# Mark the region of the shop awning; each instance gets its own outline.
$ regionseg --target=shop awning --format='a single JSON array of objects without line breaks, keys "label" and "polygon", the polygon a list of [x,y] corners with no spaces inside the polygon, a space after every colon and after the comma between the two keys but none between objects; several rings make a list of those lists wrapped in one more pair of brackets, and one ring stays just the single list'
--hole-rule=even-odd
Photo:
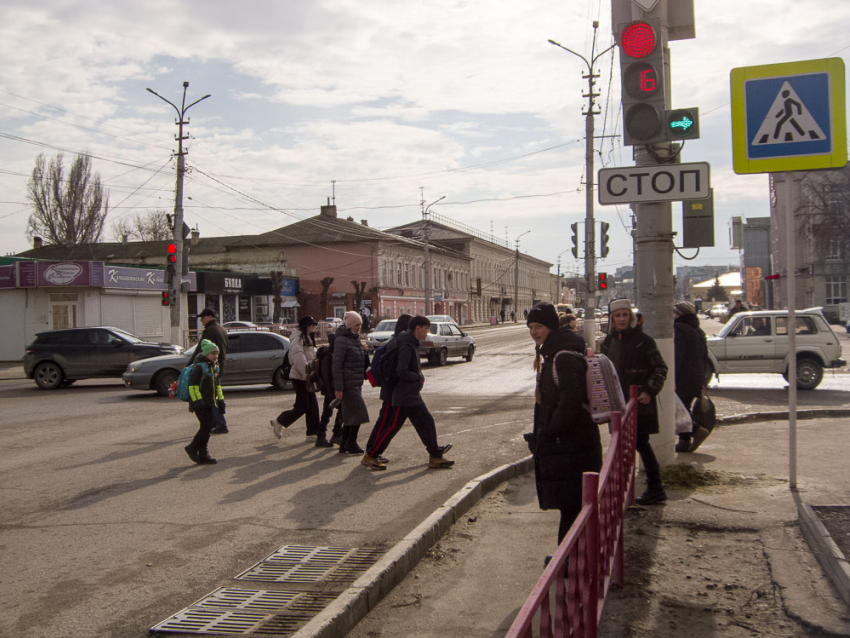
[{"label": "shop awning", "polygon": [[298,300],[286,300],[282,302],[282,308],[300,308],[300,304],[296,301]]}]

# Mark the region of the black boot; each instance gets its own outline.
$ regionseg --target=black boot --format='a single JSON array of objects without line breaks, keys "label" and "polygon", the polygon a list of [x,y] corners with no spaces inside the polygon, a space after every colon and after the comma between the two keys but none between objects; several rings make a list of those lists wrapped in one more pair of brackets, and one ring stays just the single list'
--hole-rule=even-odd
[{"label": "black boot", "polygon": [[198,462],[200,464],[216,464],[217,460],[211,457],[206,446],[202,448],[198,448],[197,453],[200,459]]},{"label": "black boot", "polygon": [[314,447],[323,448],[332,448],[333,444],[327,440],[326,431],[322,430],[317,432],[317,439]]},{"label": "black boot", "polygon": [[343,436],[347,436],[344,445],[345,451],[350,454],[355,454],[360,455],[364,454],[364,450],[357,445],[357,437],[360,429],[360,425],[355,425],[353,426],[345,426],[343,430],[348,432]]},{"label": "black boot", "polygon": [[661,484],[657,484],[652,486],[648,486],[645,492],[641,496],[636,498],[635,502],[640,505],[647,505],[660,503],[666,501],[668,497],[667,497],[666,493]]},{"label": "black boot", "polygon": [[184,449],[191,460],[195,463],[201,463],[201,458],[198,453],[193,443],[191,443],[184,448]]},{"label": "black boot", "polygon": [[339,435],[339,445],[338,454],[347,454],[347,446],[349,434],[349,428],[343,426]]}]

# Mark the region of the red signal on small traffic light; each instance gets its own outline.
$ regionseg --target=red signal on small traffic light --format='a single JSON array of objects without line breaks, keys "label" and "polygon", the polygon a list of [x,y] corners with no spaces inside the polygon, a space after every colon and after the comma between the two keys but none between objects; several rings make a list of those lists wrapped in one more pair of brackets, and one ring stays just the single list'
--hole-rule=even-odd
[{"label": "red signal on small traffic light", "polygon": [[654,51],[656,44],[656,36],[655,31],[651,25],[645,22],[638,21],[631,24],[624,29],[621,34],[621,43],[622,49],[629,57],[639,59],[647,56]]},{"label": "red signal on small traffic light", "polygon": [[163,291],[162,294],[162,305],[165,306],[170,306],[170,295],[169,291]]}]

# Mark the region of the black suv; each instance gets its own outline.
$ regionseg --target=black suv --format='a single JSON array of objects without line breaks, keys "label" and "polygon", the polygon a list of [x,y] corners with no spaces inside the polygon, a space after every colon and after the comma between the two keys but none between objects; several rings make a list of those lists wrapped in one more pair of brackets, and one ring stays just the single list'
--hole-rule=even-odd
[{"label": "black suv", "polygon": [[55,389],[62,385],[69,385],[79,379],[102,377],[113,377],[120,378],[130,363],[137,360],[167,354],[179,354],[183,349],[170,344],[146,342],[131,334],[115,327],[85,327],[38,333],[35,341],[25,349],[24,370],[28,378],[33,378],[40,389]]}]

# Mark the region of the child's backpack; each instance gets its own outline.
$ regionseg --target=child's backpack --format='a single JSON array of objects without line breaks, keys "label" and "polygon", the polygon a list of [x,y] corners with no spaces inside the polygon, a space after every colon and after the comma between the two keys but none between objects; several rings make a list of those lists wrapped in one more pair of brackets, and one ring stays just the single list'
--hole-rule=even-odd
[{"label": "child's backpack", "polygon": [[605,423],[611,420],[613,411],[624,412],[626,404],[619,379],[613,363],[606,355],[596,355],[592,348],[588,348],[585,358],[588,366],[587,375],[587,390],[589,402],[589,410],[595,423]]},{"label": "child's backpack", "polygon": [[[189,392],[190,376],[192,371],[196,365],[202,365],[204,362],[198,362],[185,367],[181,372],[174,391],[174,395],[179,399],[185,402],[191,401]],[[209,366],[205,365],[204,374],[210,374]]]},{"label": "child's backpack", "polygon": [[[584,358],[587,364],[586,387],[589,403],[587,407],[593,421],[600,424],[611,421],[612,413],[616,411],[623,412],[625,408],[625,400],[616,370],[610,359],[604,355],[596,355],[592,348],[587,348],[587,354]],[[552,370],[554,381],[558,384],[558,379],[554,360]],[[582,356],[577,353],[565,350],[556,354],[555,359],[563,353],[567,353],[577,356]]]},{"label": "child's backpack", "polygon": [[394,381],[396,374],[395,369],[396,365],[395,361],[398,348],[394,345],[393,349],[389,351],[387,349],[392,340],[376,349],[372,356],[371,365],[366,374],[368,380],[373,387],[381,387]]}]

